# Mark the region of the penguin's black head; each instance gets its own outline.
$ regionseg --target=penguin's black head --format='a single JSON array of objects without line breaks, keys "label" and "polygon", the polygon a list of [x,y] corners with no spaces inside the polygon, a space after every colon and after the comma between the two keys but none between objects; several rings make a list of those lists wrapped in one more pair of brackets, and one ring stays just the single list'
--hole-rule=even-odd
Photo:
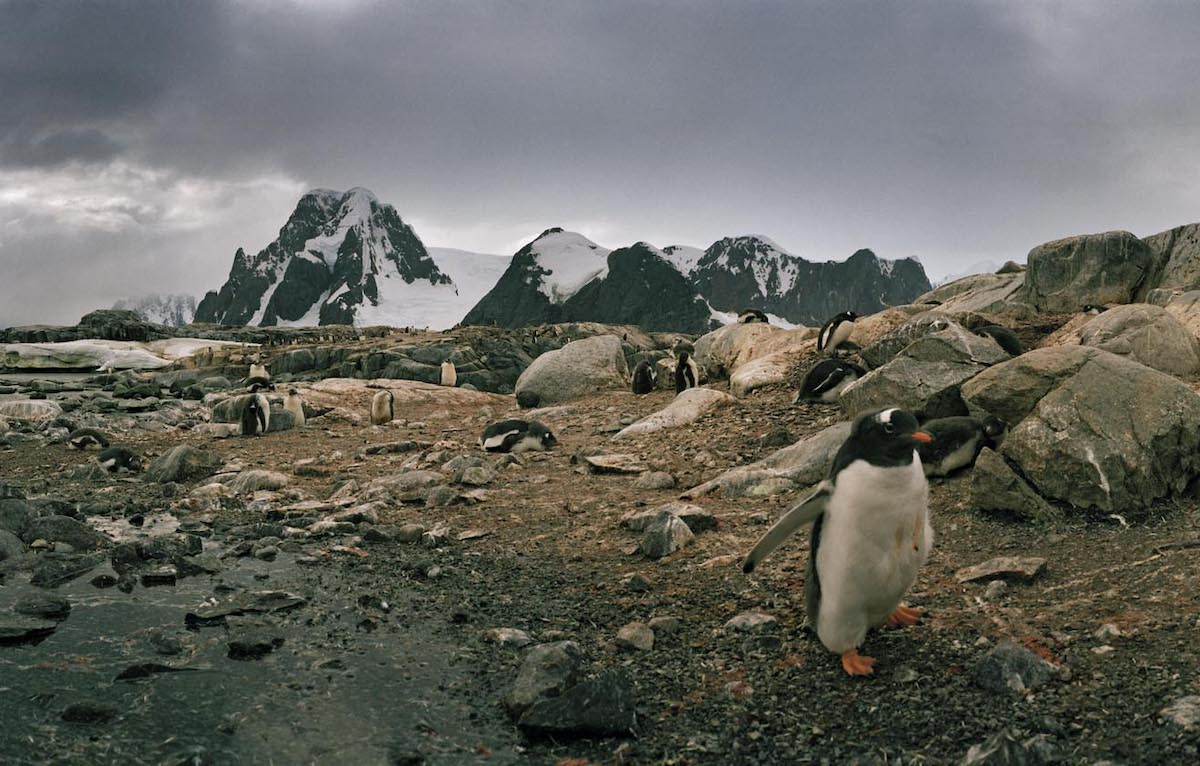
[{"label": "penguin's black head", "polygon": [[896,408],[890,408],[860,416],[852,427],[850,438],[858,455],[869,462],[880,465],[902,465],[911,461],[913,452],[920,444],[931,442],[933,437],[921,430],[916,417],[910,412]]},{"label": "penguin's black head", "polygon": [[1091,304],[1087,304],[1082,307],[1081,311],[1086,314],[1093,314],[1093,315],[1101,313],[1107,310],[1107,307]]},{"label": "penguin's black head", "polygon": [[557,439],[547,426],[538,421],[531,421],[529,427],[529,434],[539,439],[542,445],[545,449],[549,449],[557,445]]},{"label": "penguin's black head", "polygon": [[143,468],[143,463],[141,457],[135,453],[132,453],[128,459],[128,468],[132,471],[137,472],[141,472]]},{"label": "penguin's black head", "polygon": [[984,419],[984,431],[987,436],[993,438],[1003,435],[1007,429],[1007,424],[1002,420],[994,416],[989,416]]},{"label": "penguin's black head", "polygon": [[855,311],[846,311],[841,315],[844,320],[849,321],[853,321],[864,316],[860,313]]}]

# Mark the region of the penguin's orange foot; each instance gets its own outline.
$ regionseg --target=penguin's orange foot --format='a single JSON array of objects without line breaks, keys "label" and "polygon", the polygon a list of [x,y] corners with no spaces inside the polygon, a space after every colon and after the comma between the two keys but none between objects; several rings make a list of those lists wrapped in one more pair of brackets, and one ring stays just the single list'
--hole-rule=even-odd
[{"label": "penguin's orange foot", "polygon": [[851,649],[841,654],[841,659],[843,667],[846,673],[852,676],[864,676],[873,674],[874,658],[859,655],[857,649]]},{"label": "penguin's orange foot", "polygon": [[886,624],[890,626],[909,626],[917,624],[921,619],[923,614],[923,610],[900,605],[887,617]]}]

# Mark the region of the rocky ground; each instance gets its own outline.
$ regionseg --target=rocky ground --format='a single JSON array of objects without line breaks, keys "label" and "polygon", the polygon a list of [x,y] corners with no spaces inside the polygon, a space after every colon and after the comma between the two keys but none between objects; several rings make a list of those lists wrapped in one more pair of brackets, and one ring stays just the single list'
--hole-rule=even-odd
[{"label": "rocky ground", "polygon": [[[22,540],[0,533],[0,760],[6,763],[428,763],[645,764],[906,763],[1195,763],[1200,756],[1200,592],[1200,538],[1196,503],[1175,501],[1148,514],[1075,517],[1050,525],[1023,524],[968,508],[964,476],[932,486],[937,544],[909,602],[928,610],[922,625],[870,635],[863,652],[878,658],[875,677],[852,679],[803,627],[804,536],[748,578],[739,559],[796,495],[750,498],[701,497],[677,512],[690,530],[671,529],[682,547],[657,560],[643,553],[644,534],[622,524],[625,516],[675,502],[682,491],[840,420],[835,405],[791,405],[788,387],[766,387],[685,427],[610,442],[611,432],[670,403],[672,393],[594,395],[545,414],[560,440],[556,450],[514,462],[481,453],[473,445],[484,425],[515,410],[510,397],[455,391],[397,404],[397,422],[367,426],[369,390],[361,386],[307,397],[336,408],[299,429],[253,438],[216,439],[200,430],[129,431],[121,441],[151,459],[183,444],[203,451],[189,475],[109,479],[71,470],[88,459],[58,443],[20,445],[0,453],[0,528],[26,525]],[[1028,575],[962,583],[960,571],[999,557],[1032,557]],[[595,450],[630,455],[636,474],[596,473],[582,456]]]}]

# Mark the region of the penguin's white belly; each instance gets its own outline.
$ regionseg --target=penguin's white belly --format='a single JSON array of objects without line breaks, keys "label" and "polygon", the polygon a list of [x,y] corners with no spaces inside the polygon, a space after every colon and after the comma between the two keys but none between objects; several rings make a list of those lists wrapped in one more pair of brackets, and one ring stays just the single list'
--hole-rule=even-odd
[{"label": "penguin's white belly", "polygon": [[947,455],[934,465],[928,466],[927,475],[938,476],[946,476],[959,469],[968,466],[973,462],[976,453],[976,449],[980,436],[975,436]]},{"label": "penguin's white belly", "polygon": [[927,485],[918,457],[908,466],[884,468],[859,460],[838,474],[836,487],[824,517],[816,563],[821,589],[817,629],[818,636],[826,647],[837,654],[860,645],[868,629],[882,624],[900,602],[913,583],[932,546],[933,534],[928,520]]},{"label": "penguin's white belly", "polygon": [[829,339],[826,348],[830,350],[835,349],[842,343],[848,340],[854,329],[854,322],[844,321],[833,328],[829,335]]}]

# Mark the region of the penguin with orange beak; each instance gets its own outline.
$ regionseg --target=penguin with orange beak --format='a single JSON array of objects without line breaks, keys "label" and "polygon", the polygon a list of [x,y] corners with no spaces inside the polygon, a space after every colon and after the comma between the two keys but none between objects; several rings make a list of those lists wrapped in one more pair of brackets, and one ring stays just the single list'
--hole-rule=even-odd
[{"label": "penguin with orange beak", "polygon": [[830,475],[809,497],[791,509],[768,530],[745,559],[743,570],[748,573],[796,532],[811,523],[813,527],[806,581],[806,619],[824,646],[840,656],[844,670],[854,676],[872,674],[875,659],[858,654],[868,630],[885,625],[904,626],[918,623],[922,612],[901,604],[933,546],[933,531],[929,523],[928,484],[916,448],[932,441],[912,413],[894,407],[860,416],[853,422],[850,434],[836,454]]}]

